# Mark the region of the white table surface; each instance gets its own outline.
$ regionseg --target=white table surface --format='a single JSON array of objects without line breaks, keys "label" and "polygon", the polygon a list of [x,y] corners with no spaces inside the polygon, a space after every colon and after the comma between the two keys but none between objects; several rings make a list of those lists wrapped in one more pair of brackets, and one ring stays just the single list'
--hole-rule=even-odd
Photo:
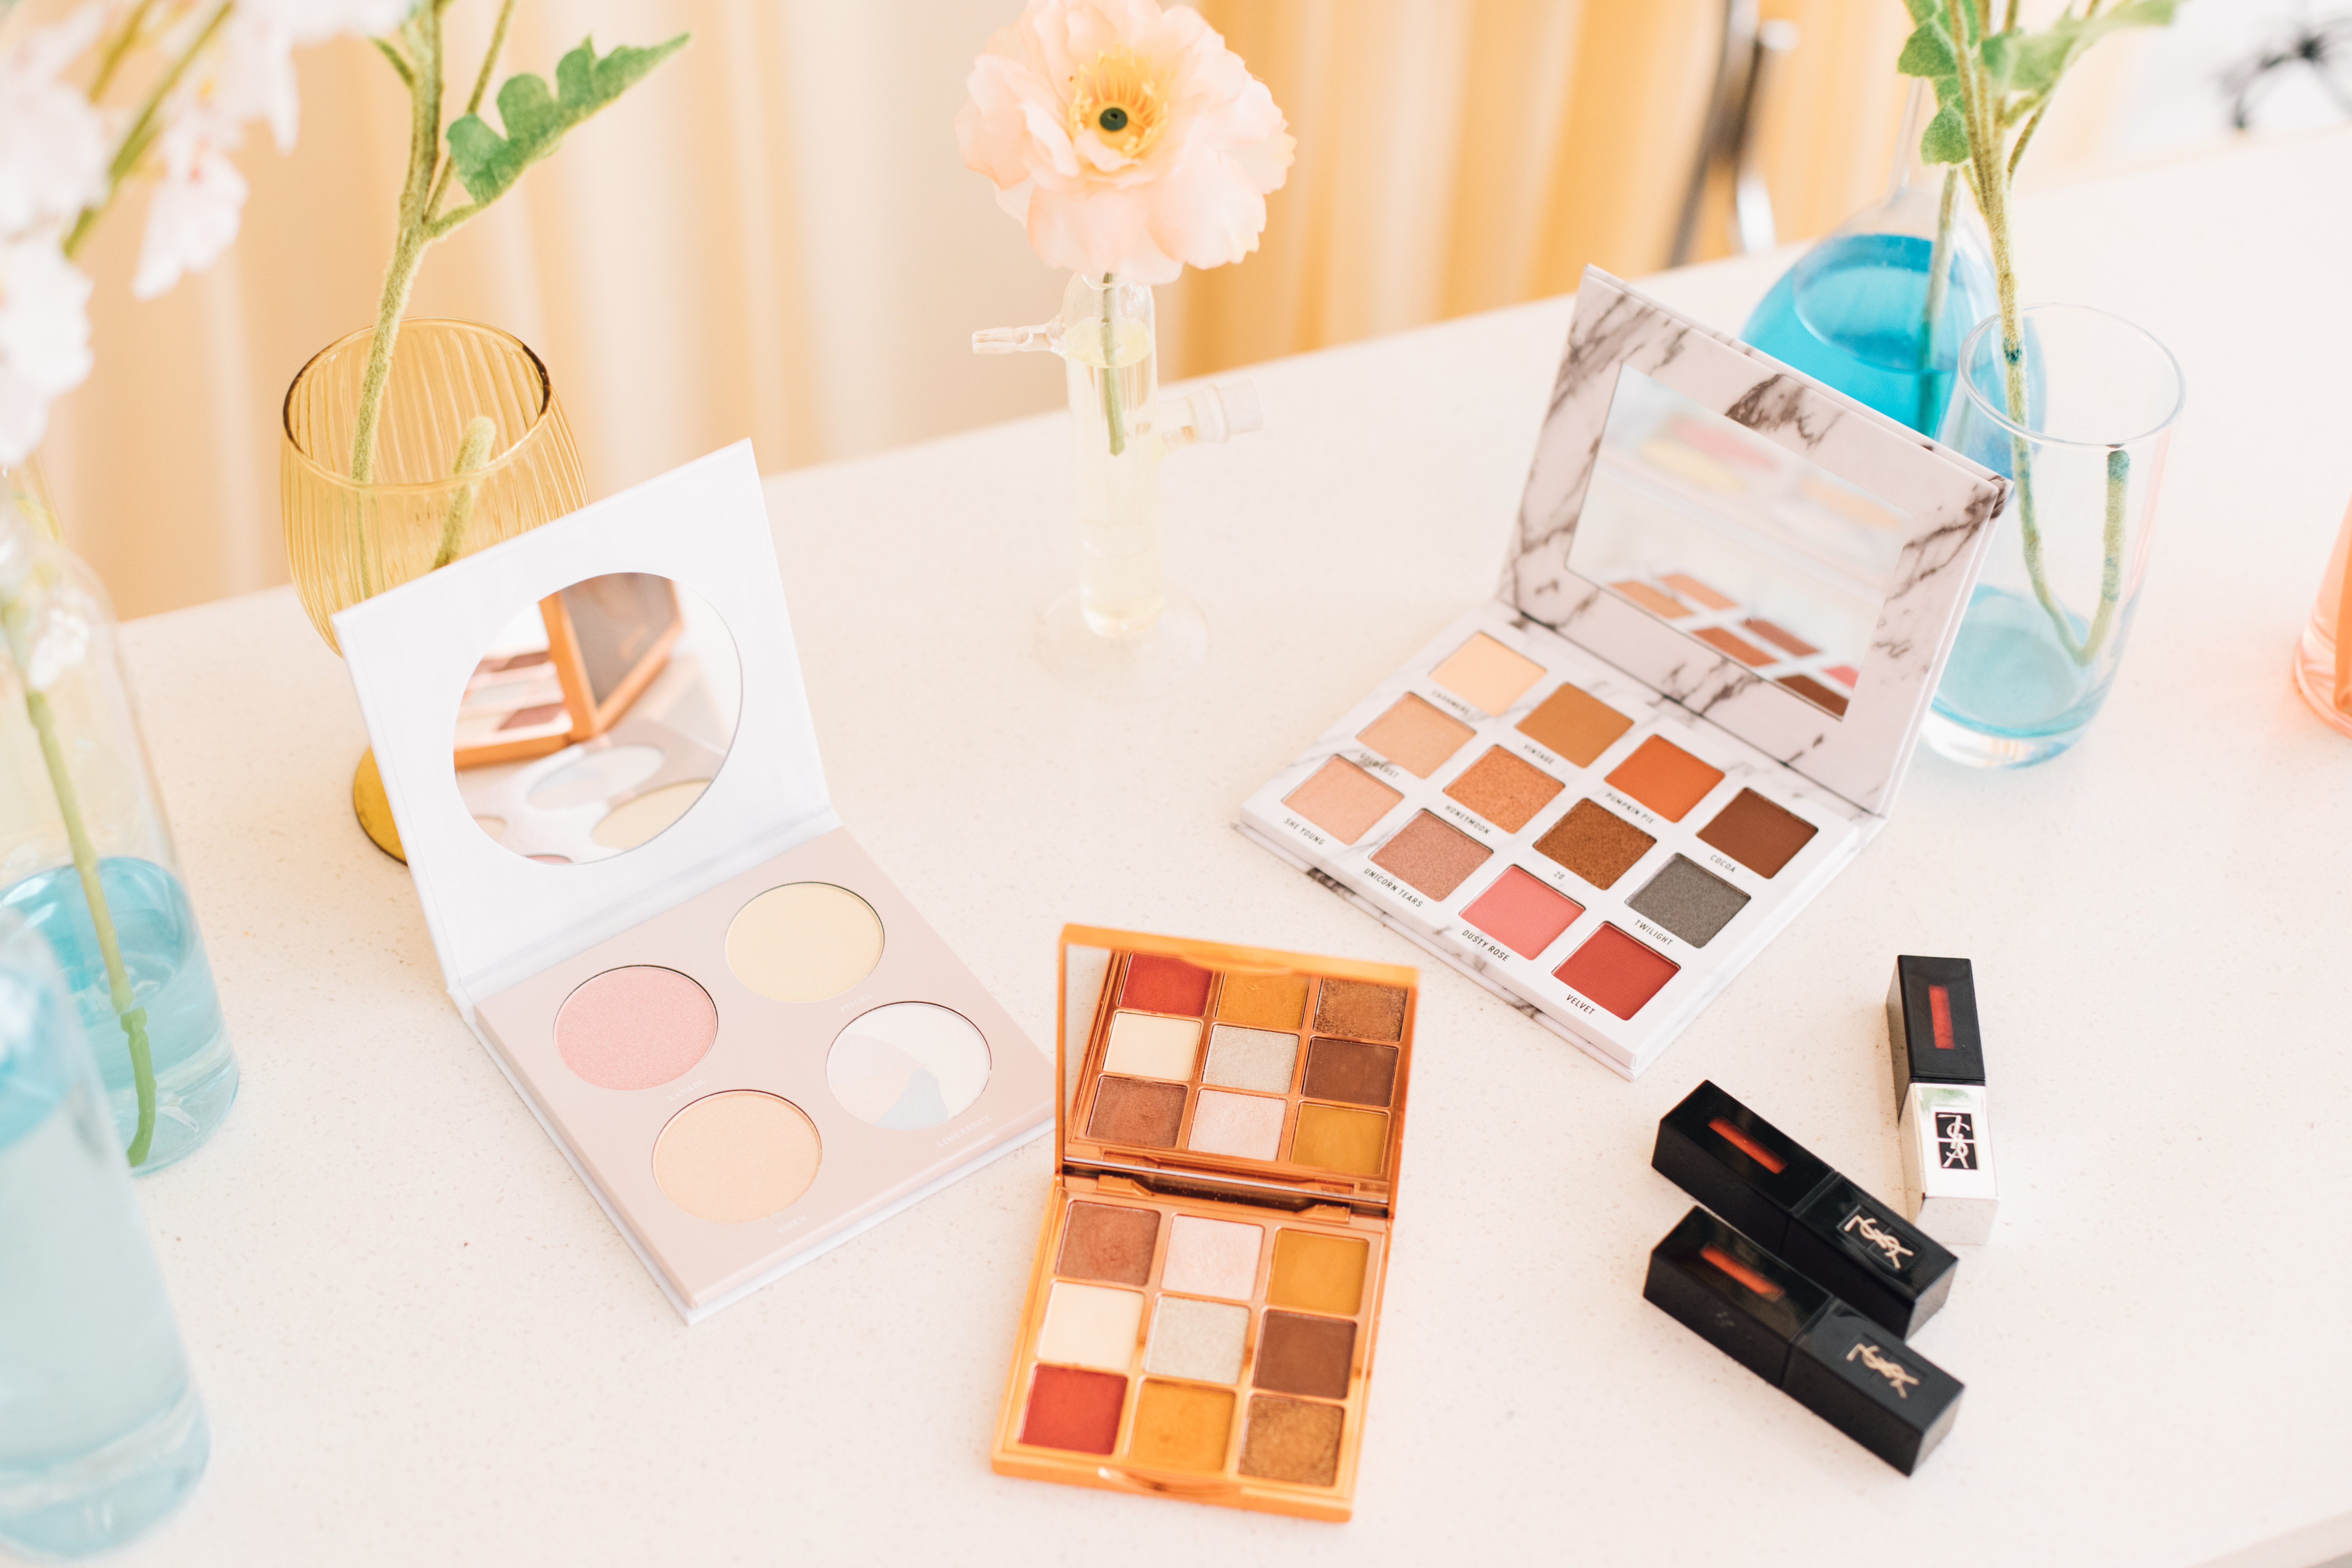
[{"label": "white table surface", "polygon": [[[830,780],[844,818],[1039,1042],[1051,1048],[1055,934],[1070,920],[1423,964],[1412,1124],[1353,1523],[1336,1526],[994,1477],[986,1458],[1049,1180],[1050,1142],[1036,1142],[691,1331],[685,1328],[447,1003],[407,876],[360,837],[344,795],[363,734],[343,675],[284,589],[150,619],[127,630],[148,730],[245,1071],[242,1099],[212,1146],[141,1187],[217,1436],[213,1471],[190,1508],[124,1563],[1350,1563],[2303,1564],[2352,1549],[2352,742],[2322,728],[2290,689],[2286,664],[2351,483],[2351,133],[2158,169],[2027,205],[2025,294],[2095,300],[2147,325],[2179,353],[2189,385],[2142,613],[2112,701],[2085,744],[2038,770],[1982,775],[1922,754],[1888,828],[1636,1085],[1628,1085],[1230,831],[1237,802],[1492,584],[1570,311],[1560,299],[1261,367],[1269,434],[1168,464],[1174,571],[1213,616],[1212,663],[1177,696],[1112,707],[1057,689],[1029,656],[1030,616],[1074,567],[1065,433],[1056,416],[772,480],[769,494]],[[1658,1115],[1710,1075],[1874,1191],[1898,1182],[1881,1003],[1896,951],[1969,954],[1978,963],[2001,1140],[2002,1220],[1917,1344],[1969,1386],[1953,1436],[1906,1480],[1640,1299],[1646,1252],[1689,1205],[1647,1162]],[[1653,279],[1668,301],[1733,327],[1780,265],[1762,258]]]}]

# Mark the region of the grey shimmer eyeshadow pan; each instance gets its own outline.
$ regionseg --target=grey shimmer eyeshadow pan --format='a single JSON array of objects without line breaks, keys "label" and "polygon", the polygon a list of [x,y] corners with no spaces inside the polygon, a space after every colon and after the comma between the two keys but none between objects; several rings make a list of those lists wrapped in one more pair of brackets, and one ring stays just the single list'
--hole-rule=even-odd
[{"label": "grey shimmer eyeshadow pan", "polygon": [[1675,855],[1652,880],[1627,900],[1628,906],[1695,946],[1706,946],[1750,900],[1748,895],[1682,855]]}]

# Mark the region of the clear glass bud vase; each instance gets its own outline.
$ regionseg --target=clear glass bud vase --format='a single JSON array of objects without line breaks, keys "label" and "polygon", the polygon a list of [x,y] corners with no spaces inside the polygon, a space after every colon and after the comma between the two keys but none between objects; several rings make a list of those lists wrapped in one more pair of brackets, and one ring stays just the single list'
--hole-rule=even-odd
[{"label": "clear glass bud vase", "polygon": [[2039,305],[2021,311],[2021,362],[2009,365],[1998,314],[1980,322],[1961,350],[1958,382],[1939,439],[2014,482],[1923,731],[1930,746],[1951,759],[1984,768],[2020,765],[2052,758],[2081,739],[2110,693],[2128,640],[2148,561],[2164,462],[2186,390],[2178,363],[2161,342],[2126,320],[2084,306]]},{"label": "clear glass bud vase", "polygon": [[1076,689],[1111,699],[1147,697],[1171,689],[1203,662],[1209,643],[1208,624],[1199,606],[1167,584],[1161,537],[1160,461],[1169,451],[1194,443],[1220,441],[1261,425],[1255,394],[1246,384],[1206,387],[1176,403],[1160,403],[1151,288],[1116,278],[1076,275],[1066,289],[1059,316],[1037,326],[976,332],[973,349],[982,353],[1049,351],[1064,359],[1070,410],[1080,542],[1078,584],[1046,606],[1038,629],[1038,651],[1049,669]]},{"label": "clear glass bud vase", "polygon": [[0,907],[13,910],[53,949],[101,1070],[115,1131],[133,1169],[142,1173],[166,1167],[204,1143],[219,1126],[237,1091],[238,1073],[199,926],[184,889],[120,658],[116,626],[102,589],[85,565],[0,494],[0,626],[5,630],[0,689]]}]

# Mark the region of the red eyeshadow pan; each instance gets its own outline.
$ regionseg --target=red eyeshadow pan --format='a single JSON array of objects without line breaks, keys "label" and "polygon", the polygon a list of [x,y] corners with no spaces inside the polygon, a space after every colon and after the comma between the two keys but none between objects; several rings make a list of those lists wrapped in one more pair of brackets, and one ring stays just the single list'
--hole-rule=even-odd
[{"label": "red eyeshadow pan", "polygon": [[1555,972],[1556,977],[1620,1018],[1630,1019],[1677,973],[1680,967],[1612,925],[1604,925]]},{"label": "red eyeshadow pan", "polygon": [[1128,1381],[1121,1375],[1048,1365],[1037,1367],[1020,1440],[1024,1444],[1085,1453],[1109,1454],[1115,1445]]},{"label": "red eyeshadow pan", "polygon": [[1138,1010],[1199,1018],[1204,1012],[1212,977],[1210,972],[1171,957],[1137,954],[1130,961],[1121,996],[1121,1005]]},{"label": "red eyeshadow pan", "polygon": [[1465,921],[1521,955],[1532,959],[1542,953],[1582,912],[1582,907],[1517,867],[1513,867],[1463,910]]}]

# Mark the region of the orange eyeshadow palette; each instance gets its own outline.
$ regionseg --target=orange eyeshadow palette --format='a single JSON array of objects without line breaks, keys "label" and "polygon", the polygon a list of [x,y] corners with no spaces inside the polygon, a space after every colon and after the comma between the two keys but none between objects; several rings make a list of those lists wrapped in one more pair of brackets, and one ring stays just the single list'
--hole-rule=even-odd
[{"label": "orange eyeshadow palette", "polygon": [[1928,707],[2006,487],[1997,477],[1746,347],[1720,338],[1588,269],[1559,385],[1538,443],[1502,594],[1448,627],[1242,805],[1240,829],[1629,1078],[1642,1071],[1883,826]]},{"label": "orange eyeshadow palette", "polygon": [[1059,1159],[992,1460],[1000,1473],[1329,1520],[1349,1517],[1389,1238],[1410,1063],[1418,977],[1412,969],[1073,926],[1063,931]]}]

